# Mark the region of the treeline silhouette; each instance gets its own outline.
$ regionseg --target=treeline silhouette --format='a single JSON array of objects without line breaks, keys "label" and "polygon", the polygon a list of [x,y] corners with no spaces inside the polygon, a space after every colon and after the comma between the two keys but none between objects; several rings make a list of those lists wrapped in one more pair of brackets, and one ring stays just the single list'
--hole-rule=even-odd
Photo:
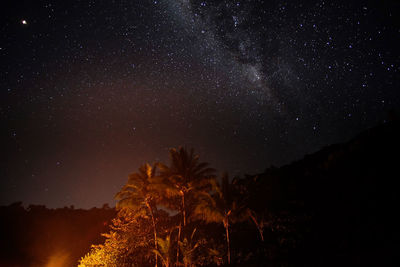
[{"label": "treeline silhouette", "polygon": [[[292,164],[280,167],[270,167],[260,174],[229,178],[227,173],[218,175],[192,151],[184,148],[170,149],[170,164],[145,164],[129,176],[127,183],[115,196],[118,201],[117,210],[106,208],[88,211],[68,209],[51,211],[41,207],[27,211],[17,204],[1,208],[2,228],[1,262],[23,259],[22,267],[36,259],[47,259],[53,252],[46,242],[36,245],[37,240],[49,240],[55,244],[65,244],[64,248],[77,265],[79,256],[81,266],[101,265],[106,266],[398,266],[397,252],[400,221],[397,214],[399,203],[399,190],[397,186],[400,145],[400,125],[397,119],[367,130],[348,142],[329,146]],[[85,223],[80,223],[79,218],[87,212]],[[109,228],[103,225],[113,218]],[[102,240],[99,232],[107,232]],[[90,244],[99,244],[90,250]]]}]

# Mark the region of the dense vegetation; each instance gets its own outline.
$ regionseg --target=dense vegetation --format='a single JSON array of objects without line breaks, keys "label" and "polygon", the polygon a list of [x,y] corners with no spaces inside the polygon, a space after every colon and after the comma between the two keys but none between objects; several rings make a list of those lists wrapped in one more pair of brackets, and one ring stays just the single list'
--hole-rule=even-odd
[{"label": "dense vegetation", "polygon": [[80,261],[81,266],[101,265],[114,266],[216,266],[225,265],[248,266],[337,266],[394,265],[395,245],[399,225],[395,215],[399,198],[394,183],[398,174],[397,168],[400,131],[398,122],[391,122],[369,130],[348,143],[328,147],[302,160],[280,168],[271,167],[260,175],[229,179],[227,173],[218,178],[212,169],[190,150],[182,148],[170,150],[170,165],[159,163],[153,165],[145,164],[129,177],[128,182],[117,195],[119,213],[104,244],[96,247]]},{"label": "dense vegetation", "polygon": [[[76,225],[76,231],[92,229],[113,217],[109,230],[104,239],[93,240],[94,247],[78,262],[82,266],[262,266],[397,266],[396,257],[400,222],[397,215],[399,200],[396,184],[399,174],[397,166],[400,143],[400,127],[398,121],[392,121],[366,131],[347,143],[330,146],[297,162],[279,168],[271,167],[261,174],[242,177],[228,177],[227,173],[219,174],[206,163],[202,162],[194,152],[184,148],[170,149],[170,163],[145,164],[129,177],[127,182],[115,196],[118,201],[117,210],[110,209],[108,215],[93,222],[92,226]],[[21,240],[29,240],[22,231],[16,225],[7,237],[19,243],[11,244],[7,252],[16,257],[22,252],[24,246]],[[49,235],[48,228],[42,228],[36,235]],[[65,223],[65,218],[54,223],[53,227]],[[9,206],[6,218],[14,218]],[[76,244],[74,240],[55,236],[68,242]],[[37,218],[42,218],[39,212],[35,212]],[[7,251],[7,246],[3,245],[2,252]],[[17,233],[20,237],[9,237]],[[31,225],[34,220],[30,220],[27,225]]]}]

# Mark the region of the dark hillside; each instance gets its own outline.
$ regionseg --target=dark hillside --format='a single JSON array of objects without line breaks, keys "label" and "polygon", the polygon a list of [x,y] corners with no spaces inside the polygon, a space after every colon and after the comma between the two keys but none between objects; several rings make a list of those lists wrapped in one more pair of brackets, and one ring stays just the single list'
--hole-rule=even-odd
[{"label": "dark hillside", "polygon": [[399,177],[400,126],[397,120],[368,130],[346,143],[329,146],[301,160],[282,167],[267,169],[265,173],[245,179],[249,189],[249,203],[258,212],[258,216],[262,217],[272,225],[273,217],[278,221],[275,225],[284,229],[278,235],[272,227],[266,229],[285,245],[280,251],[287,260],[297,266],[365,266],[371,264],[377,266],[394,266],[397,245],[399,238],[399,222],[397,214],[399,199],[399,190],[397,186]]}]

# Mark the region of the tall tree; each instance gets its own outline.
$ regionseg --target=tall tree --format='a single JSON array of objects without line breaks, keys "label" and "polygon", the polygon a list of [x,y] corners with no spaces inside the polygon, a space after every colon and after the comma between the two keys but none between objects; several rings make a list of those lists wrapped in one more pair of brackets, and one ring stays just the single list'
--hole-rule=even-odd
[{"label": "tall tree", "polygon": [[242,208],[237,205],[237,201],[235,201],[235,191],[234,184],[229,182],[228,174],[224,173],[222,176],[222,184],[216,183],[213,195],[206,192],[200,192],[199,196],[199,202],[194,211],[195,216],[200,219],[210,222],[222,223],[225,229],[225,233],[227,245],[227,260],[229,265],[231,262],[230,239],[230,228],[231,218],[234,212],[237,215]]},{"label": "tall tree", "polygon": [[[120,192],[117,193],[115,197],[119,201],[117,204],[117,208],[127,207],[135,211],[139,214],[146,213],[151,217],[154,239],[154,247],[156,251],[158,249],[157,234],[157,228],[155,214],[157,212],[157,208],[156,204],[160,197],[158,180],[156,176],[156,165],[153,167],[146,163],[139,168],[138,172],[130,174],[127,184],[123,186]],[[155,255],[155,266],[157,267],[158,259],[157,255]]]},{"label": "tall tree", "polygon": [[[163,179],[165,187],[165,194],[172,200],[167,203],[178,203],[178,205],[171,208],[175,208],[181,213],[181,222],[178,227],[179,228],[178,237],[178,242],[182,241],[181,240],[182,223],[184,229],[186,225],[188,217],[188,211],[193,211],[193,205],[196,203],[195,198],[197,196],[197,192],[207,192],[212,189],[212,185],[215,180],[215,170],[209,167],[208,163],[199,161],[199,156],[194,154],[193,148],[189,151],[182,147],[176,149],[174,148],[170,149],[170,162],[169,166],[161,163],[159,165],[160,171],[160,175]],[[177,261],[179,258],[179,247],[177,250]]]}]

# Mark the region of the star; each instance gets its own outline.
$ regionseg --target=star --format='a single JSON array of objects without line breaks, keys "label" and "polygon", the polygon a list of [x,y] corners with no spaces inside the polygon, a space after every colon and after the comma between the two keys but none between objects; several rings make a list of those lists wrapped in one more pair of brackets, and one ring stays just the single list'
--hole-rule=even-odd
[{"label": "star", "polygon": [[[10,129],[0,139],[1,157],[8,159],[6,168],[1,169],[0,187],[5,191],[16,183],[13,193],[1,198],[0,204],[20,200],[37,203],[41,201],[54,207],[69,206],[72,202],[88,208],[103,204],[125,183],[126,175],[145,162],[168,157],[165,148],[183,145],[194,149],[216,169],[244,173],[262,172],[269,164],[279,165],[288,163],[329,144],[348,140],[361,130],[375,126],[376,122],[385,116],[388,107],[400,107],[399,83],[398,38],[392,38],[400,31],[393,21],[397,13],[395,8],[368,1],[349,1],[341,5],[318,5],[293,1],[265,1],[154,0],[150,1],[116,1],[122,4],[99,3],[95,5],[90,1],[74,1],[58,7],[49,3],[39,6],[31,1],[8,1],[1,17],[16,27],[0,27],[0,74],[0,129]],[[88,196],[72,191],[77,187],[102,193]],[[42,197],[44,188],[61,192]],[[25,180],[36,172],[41,174],[39,179]],[[39,184],[41,190],[27,190]],[[72,196],[67,201],[59,196]],[[264,147],[266,137],[269,145]]]}]

